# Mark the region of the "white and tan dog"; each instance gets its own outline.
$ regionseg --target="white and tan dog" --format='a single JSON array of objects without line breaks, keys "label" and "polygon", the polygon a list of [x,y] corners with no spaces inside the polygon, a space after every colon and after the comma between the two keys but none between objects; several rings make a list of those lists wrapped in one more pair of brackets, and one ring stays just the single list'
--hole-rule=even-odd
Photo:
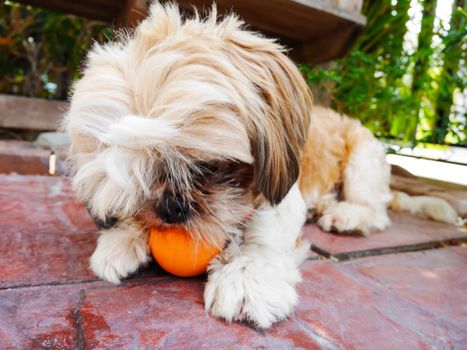
[{"label": "white and tan dog", "polygon": [[[229,321],[242,320],[265,329],[290,314],[298,300],[295,286],[300,280],[299,265],[307,256],[310,244],[299,239],[308,208],[313,208],[319,217],[318,224],[326,230],[368,232],[383,229],[390,224],[386,209],[392,197],[389,188],[389,171],[382,146],[357,122],[320,107],[313,107],[310,91],[295,65],[283,54],[284,49],[274,41],[243,29],[242,23],[233,15],[218,22],[215,8],[204,21],[197,17],[183,20],[176,6],[153,4],[149,17],[140,24],[133,33],[121,37],[118,42],[95,46],[89,55],[83,77],[75,85],[70,107],[63,124],[72,140],[70,160],[73,172],[73,186],[77,196],[103,225],[96,249],[91,259],[91,268],[100,278],[117,283],[149,260],[147,237],[148,227],[184,226],[198,239],[224,246],[222,253],[211,263],[204,295],[206,310]],[[448,222],[453,214],[447,203],[419,204]],[[407,209],[413,202],[408,196],[398,203]]]}]

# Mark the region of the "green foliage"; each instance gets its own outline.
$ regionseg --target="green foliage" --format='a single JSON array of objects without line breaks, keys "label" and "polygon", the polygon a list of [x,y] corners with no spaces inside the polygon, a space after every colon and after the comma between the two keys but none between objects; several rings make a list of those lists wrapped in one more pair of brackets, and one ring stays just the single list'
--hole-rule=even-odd
[{"label": "green foliage", "polygon": [[[359,119],[377,135],[381,137],[396,139],[414,144],[419,141],[442,143],[448,142],[458,144],[465,144],[465,108],[460,108],[460,112],[453,116],[453,91],[463,92],[465,88],[465,49],[467,33],[465,23],[465,13],[461,8],[457,8],[452,16],[450,29],[442,28],[434,31],[434,18],[435,0],[423,0],[424,14],[418,48],[412,52],[404,47],[404,38],[407,32],[407,22],[409,18],[410,0],[393,1],[389,0],[373,1],[367,0],[364,6],[364,13],[367,17],[367,25],[363,33],[348,56],[342,60],[323,66],[306,65],[301,68],[314,91],[326,91],[331,105],[340,112],[348,114]],[[443,45],[432,45],[434,35],[439,37]]]},{"label": "green foliage", "polygon": [[41,9],[21,5],[8,1],[4,1],[0,7],[0,92],[32,96],[60,98],[65,98],[71,80],[78,76],[80,63],[94,40],[102,41],[111,34],[106,25],[100,22],[92,21],[70,15],[59,14]]},{"label": "green foliage", "polygon": [[[465,115],[463,115],[462,106],[459,111],[454,102],[452,97],[454,92],[460,93],[465,92],[467,80],[465,62],[467,58],[467,54],[465,49],[467,46],[467,13],[460,7],[455,7],[450,23],[451,28],[443,38],[440,55],[442,59],[442,67],[439,71],[438,88],[435,117],[431,126],[431,130],[426,133],[425,140],[430,142],[441,143],[445,140],[450,143],[459,144],[466,141],[466,134]],[[459,63],[459,60],[463,61],[463,65]]]}]

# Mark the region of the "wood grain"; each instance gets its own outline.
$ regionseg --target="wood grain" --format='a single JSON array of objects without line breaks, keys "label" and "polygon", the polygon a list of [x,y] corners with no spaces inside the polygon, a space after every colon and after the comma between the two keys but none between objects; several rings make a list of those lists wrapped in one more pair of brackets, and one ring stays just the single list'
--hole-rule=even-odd
[{"label": "wood grain", "polygon": [[50,100],[17,96],[0,94],[0,127],[7,128],[38,130],[56,130],[60,119],[67,108],[67,102],[63,101]]}]

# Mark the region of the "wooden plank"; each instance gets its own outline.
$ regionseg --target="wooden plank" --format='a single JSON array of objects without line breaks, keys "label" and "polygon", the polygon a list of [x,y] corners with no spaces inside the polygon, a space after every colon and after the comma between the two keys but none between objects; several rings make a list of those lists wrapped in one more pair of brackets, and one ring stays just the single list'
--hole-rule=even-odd
[{"label": "wooden plank", "polygon": [[[276,37],[290,48],[296,49],[290,53],[296,60],[306,63],[320,63],[342,57],[349,50],[360,30],[365,25],[365,17],[360,14],[362,0],[240,0],[216,0],[217,5],[220,15],[234,11],[254,30],[258,30],[271,37]],[[18,0],[23,3],[47,8],[51,10],[64,12],[132,27],[144,17],[149,1],[145,0],[127,0],[123,1],[105,0],[83,0],[79,1],[63,0]],[[211,8],[212,2],[207,0],[178,0],[177,2],[188,13],[193,11],[194,6],[204,13]]]},{"label": "wooden plank", "polygon": [[[325,33],[333,32],[337,29],[350,24],[353,26],[357,25],[362,26],[365,24],[365,18],[360,14],[337,9],[331,6],[329,2],[314,0],[254,0],[254,7],[251,0],[218,0],[216,2],[220,14],[233,11],[237,13],[250,25],[260,30],[278,35],[289,39],[301,41],[307,41],[314,38],[319,37]],[[191,11],[194,5],[196,8],[208,10],[211,6],[204,0],[179,0],[178,3],[186,10]]]},{"label": "wooden plank", "polygon": [[148,15],[147,0],[125,0],[125,6],[121,12],[117,21],[117,25],[119,26],[132,28],[136,26],[140,22]]},{"label": "wooden plank", "polygon": [[296,61],[306,63],[311,62],[317,64],[326,62],[344,57],[350,49],[362,30],[362,27],[358,26],[347,25],[340,28],[333,32],[328,33],[303,43],[297,43],[291,46],[294,48],[292,55]]},{"label": "wooden plank", "polygon": [[0,94],[0,127],[7,128],[11,128],[37,130],[56,130],[60,119],[66,110],[68,105],[65,101],[48,100],[42,99]]},{"label": "wooden plank", "polygon": [[290,1],[294,3],[301,4],[311,9],[319,10],[324,13],[327,13],[340,18],[362,25],[366,23],[365,17],[360,13],[363,5],[363,0],[329,0],[325,1],[321,0],[283,0],[284,3]]},{"label": "wooden plank", "polygon": [[111,23],[118,17],[122,10],[124,5],[122,1],[106,0],[82,0],[78,1],[70,0],[18,0],[18,2],[35,7],[41,7],[52,11],[73,14],[79,16]]},{"label": "wooden plank", "polygon": [[[356,0],[360,5],[354,7],[355,13],[338,7],[335,3],[339,0],[326,1],[312,0],[256,0],[253,7],[250,0],[217,0],[217,6],[220,15],[234,11],[247,23],[249,28],[260,31],[271,37],[276,37],[286,46],[293,49],[289,54],[297,61],[303,63],[321,63],[343,57],[350,49],[365,23],[365,17],[358,13],[362,1]],[[179,5],[189,13],[195,7],[202,11],[206,12],[210,9],[205,0],[178,0]],[[347,7],[352,8],[348,4],[353,2],[347,1]],[[341,3],[346,1],[340,0]]]}]

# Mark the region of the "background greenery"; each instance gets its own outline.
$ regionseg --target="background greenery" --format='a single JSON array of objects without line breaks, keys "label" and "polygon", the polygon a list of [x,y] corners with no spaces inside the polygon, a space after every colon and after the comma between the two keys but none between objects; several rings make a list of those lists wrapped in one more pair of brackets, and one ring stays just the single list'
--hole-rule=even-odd
[{"label": "background greenery", "polygon": [[[301,67],[318,100],[331,105],[339,111],[359,119],[379,137],[408,142],[414,144],[421,141],[442,144],[466,145],[466,107],[455,103],[453,96],[464,94],[464,104],[467,97],[465,92],[466,74],[466,54],[467,40],[465,0],[455,0],[449,28],[435,26],[436,1],[446,0],[365,0],[363,11],[367,18],[367,25],[349,55],[344,59],[321,66],[306,65]],[[102,42],[110,38],[111,32],[107,24],[20,5],[10,1],[2,1],[0,7],[0,93],[4,93],[60,99],[65,99],[71,81],[79,76],[79,69],[86,51],[90,48],[94,40]],[[417,48],[412,50],[404,48],[408,22],[413,15],[411,7],[416,2],[424,8]],[[433,45],[434,37],[438,44]]]},{"label": "background greenery", "polygon": [[2,1],[0,5],[0,93],[6,93],[37,97],[44,97],[62,99],[67,98],[67,91],[71,80],[78,77],[80,65],[85,54],[95,40],[102,42],[111,33],[107,25],[100,22],[88,20],[71,15],[60,14],[7,1]]},{"label": "background greenery", "polygon": [[[449,29],[442,25],[436,29],[435,20],[436,0],[417,0],[423,9],[420,32],[418,36],[418,46],[413,50],[404,48],[412,4],[417,1],[401,0],[365,1],[363,12],[367,18],[367,25],[350,53],[345,59],[323,66],[303,66],[302,69],[314,91],[318,91],[318,100],[324,90],[326,95],[320,98],[328,101],[336,109],[359,119],[376,134],[381,137],[405,141],[414,144],[419,141],[442,144],[446,143],[464,145],[466,141],[466,96],[465,92],[466,74],[466,52],[467,40],[465,0],[455,0]],[[458,96],[464,94],[464,101],[454,101],[455,91]]]}]

